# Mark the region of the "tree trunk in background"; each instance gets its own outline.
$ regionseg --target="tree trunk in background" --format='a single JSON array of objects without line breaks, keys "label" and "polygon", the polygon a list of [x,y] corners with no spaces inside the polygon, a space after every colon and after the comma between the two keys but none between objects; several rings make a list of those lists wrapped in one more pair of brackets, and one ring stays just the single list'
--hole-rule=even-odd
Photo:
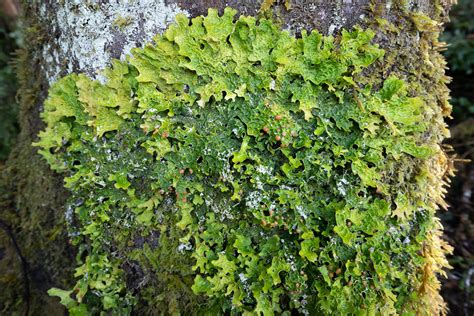
[{"label": "tree trunk in background", "polygon": [[[1,221],[0,240],[0,289],[0,314],[8,315],[15,311],[35,315],[56,315],[63,312],[63,307],[57,303],[57,298],[50,298],[45,292],[52,287],[68,288],[72,285],[75,251],[69,244],[65,226],[65,201],[68,195],[62,184],[62,178],[52,171],[31,145],[43,127],[40,115],[49,85],[62,75],[73,72],[84,72],[91,76],[101,78],[96,72],[108,65],[111,58],[122,58],[130,49],[151,40],[153,35],[164,30],[178,12],[191,16],[206,14],[209,7],[215,7],[222,11],[226,5],[236,8],[240,14],[257,15],[262,4],[253,0],[166,0],[135,1],[130,4],[119,4],[123,1],[95,1],[85,4],[80,1],[37,1],[24,1],[22,10],[25,29],[25,42],[27,46],[19,55],[18,68],[21,87],[18,95],[21,105],[20,123],[21,129],[17,144],[5,166],[1,169],[0,192]],[[417,93],[423,96],[434,111],[427,116],[433,123],[428,137],[435,137],[440,143],[446,132],[442,117],[449,114],[444,61],[437,51],[442,45],[437,42],[437,35],[441,27],[437,22],[445,22],[452,0],[377,1],[361,0],[309,1],[303,0],[292,0],[288,11],[285,1],[276,1],[272,8],[274,15],[283,21],[284,27],[297,34],[304,29],[316,29],[325,34],[337,34],[341,28],[350,28],[356,24],[374,29],[377,33],[375,40],[386,52],[385,58],[359,77],[361,84],[370,81],[379,83],[390,75],[396,75],[408,82],[417,84]],[[442,161],[433,162],[433,190],[432,199],[441,204],[445,157],[439,157]]]}]

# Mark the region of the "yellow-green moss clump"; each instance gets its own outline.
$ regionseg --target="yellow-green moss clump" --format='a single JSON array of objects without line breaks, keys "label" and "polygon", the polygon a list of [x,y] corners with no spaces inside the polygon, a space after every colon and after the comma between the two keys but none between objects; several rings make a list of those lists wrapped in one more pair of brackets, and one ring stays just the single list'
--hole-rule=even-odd
[{"label": "yellow-green moss clump", "polygon": [[[186,314],[217,313],[269,315],[278,314],[406,314],[422,314],[425,289],[433,285],[432,271],[426,271],[427,260],[436,261],[436,267],[445,265],[442,243],[436,249],[438,224],[431,201],[416,190],[425,184],[430,162],[440,151],[438,144],[423,137],[428,127],[423,114],[429,110],[422,96],[408,97],[405,83],[395,77],[387,78],[380,89],[354,82],[353,78],[385,54],[371,43],[374,33],[357,28],[335,37],[326,37],[314,31],[295,38],[268,20],[242,16],[236,19],[234,10],[228,8],[220,18],[215,10],[191,20],[181,15],[168,30],[124,62],[115,61],[112,68],[105,70],[105,84],[74,73],[59,80],[50,90],[43,117],[47,125],[36,144],[53,169],[64,173],[67,188],[72,192],[69,217],[72,238],[79,249],[76,286],[70,290],[51,289],[50,294],[59,296],[72,314],[80,315],[106,310],[118,313],[146,310]],[[399,175],[397,167],[411,172]],[[400,187],[414,189],[401,192]]]}]

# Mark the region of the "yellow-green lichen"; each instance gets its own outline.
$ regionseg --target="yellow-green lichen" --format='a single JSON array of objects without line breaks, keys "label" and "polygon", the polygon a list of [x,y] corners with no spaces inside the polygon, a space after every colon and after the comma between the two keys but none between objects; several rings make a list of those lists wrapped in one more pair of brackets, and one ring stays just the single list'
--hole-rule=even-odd
[{"label": "yellow-green lichen", "polygon": [[112,23],[120,29],[122,29],[131,23],[132,19],[132,17],[128,16],[127,17],[119,16],[114,20],[114,23]]},{"label": "yellow-green lichen", "polygon": [[[424,137],[430,125],[423,120],[428,109],[424,94],[411,94],[405,81],[390,75],[378,89],[355,80],[385,53],[371,42],[375,33],[357,28],[335,37],[305,32],[297,39],[268,20],[242,16],[235,20],[235,11],[227,8],[221,17],[212,9],[206,17],[177,17],[176,23],[124,62],[116,62],[105,73],[105,85],[76,73],[61,79],[51,88],[43,116],[47,126],[36,145],[53,168],[65,174],[77,223],[75,242],[79,248],[76,288],[70,291],[53,289],[50,294],[60,296],[72,313],[83,314],[101,310],[124,313],[149,305],[156,311],[175,313],[250,313],[268,315],[296,312],[315,314],[393,314],[418,313],[421,309],[418,294],[425,291],[426,279],[435,276],[424,261],[429,258],[441,263],[444,250],[430,248],[438,237],[432,230],[438,224],[433,214],[436,205],[416,190],[425,185],[430,162],[441,152],[436,139]],[[141,280],[135,284],[126,278],[133,270]]]}]

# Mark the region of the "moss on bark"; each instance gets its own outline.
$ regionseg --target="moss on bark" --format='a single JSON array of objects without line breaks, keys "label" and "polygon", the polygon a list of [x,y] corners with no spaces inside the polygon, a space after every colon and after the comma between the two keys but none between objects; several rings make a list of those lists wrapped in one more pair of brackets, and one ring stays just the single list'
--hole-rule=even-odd
[{"label": "moss on bark", "polygon": [[17,62],[18,75],[20,86],[18,93],[20,105],[20,122],[21,132],[7,162],[0,170],[0,201],[1,209],[0,218],[4,228],[0,236],[1,247],[5,249],[5,254],[0,260],[0,271],[4,272],[0,280],[0,313],[9,315],[29,313],[33,315],[50,314],[61,314],[65,309],[45,294],[51,286],[66,286],[70,284],[75,250],[69,246],[66,232],[64,228],[64,202],[68,195],[62,184],[62,178],[54,174],[47,165],[37,154],[31,143],[43,125],[39,117],[42,103],[45,97],[47,84],[41,69],[42,59],[38,52],[44,37],[42,26],[36,18],[38,14],[31,8],[26,7],[23,14],[26,47],[20,51]]}]

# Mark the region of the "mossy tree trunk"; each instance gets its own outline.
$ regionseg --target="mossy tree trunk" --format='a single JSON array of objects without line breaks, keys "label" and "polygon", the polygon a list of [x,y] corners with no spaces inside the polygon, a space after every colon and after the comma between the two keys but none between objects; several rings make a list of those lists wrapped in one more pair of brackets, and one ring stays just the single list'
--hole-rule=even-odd
[{"label": "mossy tree trunk", "polygon": [[[69,245],[65,224],[67,191],[63,187],[61,177],[50,170],[31,143],[37,140],[38,132],[44,127],[40,115],[48,88],[58,77],[73,72],[84,72],[91,76],[100,78],[97,72],[109,63],[111,58],[120,58],[132,48],[150,40],[155,33],[162,32],[178,12],[193,16],[206,14],[209,7],[216,7],[222,12],[226,5],[234,7],[241,14],[255,16],[259,14],[272,15],[293,33],[298,34],[304,29],[317,29],[324,34],[337,35],[340,30],[358,25],[376,30],[375,42],[386,51],[385,57],[359,76],[358,83],[378,86],[392,74],[410,83],[409,94],[423,97],[432,110],[424,115],[432,124],[425,136],[426,141],[435,139],[439,144],[448,133],[442,118],[450,114],[444,69],[445,63],[438,51],[444,46],[436,40],[453,0],[376,1],[362,0],[314,1],[307,0],[265,1],[269,9],[262,13],[260,1],[214,0],[205,1],[171,0],[144,1],[133,5],[116,4],[116,1],[79,4],[68,0],[56,2],[25,1],[22,6],[26,47],[21,52],[18,59],[18,72],[21,85],[19,93],[21,133],[6,165],[1,169],[0,190],[1,221],[0,240],[0,288],[0,314],[16,312],[37,315],[61,313],[62,308],[55,298],[49,298],[45,291],[52,287],[69,288],[73,283],[72,277],[75,264],[75,249]],[[430,162],[431,173],[430,182],[419,190],[425,190],[431,203],[443,206],[443,185],[448,162],[446,155],[440,154]],[[393,174],[410,176],[414,164],[406,165],[401,164]],[[431,278],[438,267],[434,264],[426,266],[426,278]],[[436,293],[425,291],[437,301]]]}]

